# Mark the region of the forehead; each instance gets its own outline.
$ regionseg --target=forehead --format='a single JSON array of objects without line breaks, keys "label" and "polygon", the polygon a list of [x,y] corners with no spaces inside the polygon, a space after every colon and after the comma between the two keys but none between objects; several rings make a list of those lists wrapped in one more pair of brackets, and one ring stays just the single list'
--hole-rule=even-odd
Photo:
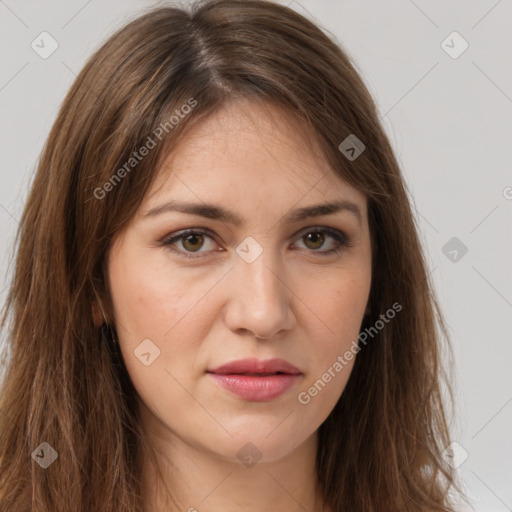
[{"label": "forehead", "polygon": [[232,102],[213,114],[192,125],[168,155],[160,169],[144,204],[145,208],[170,195],[189,199],[227,203],[257,204],[268,209],[274,201],[292,205],[304,197],[308,202],[344,198],[366,204],[365,196],[337,175],[322,155],[320,149],[311,133],[287,110],[273,104],[240,99]]}]

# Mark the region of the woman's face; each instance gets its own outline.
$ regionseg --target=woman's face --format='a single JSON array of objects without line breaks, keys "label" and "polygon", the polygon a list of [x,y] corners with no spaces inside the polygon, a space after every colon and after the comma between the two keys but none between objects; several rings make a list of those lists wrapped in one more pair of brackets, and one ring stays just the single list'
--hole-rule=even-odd
[{"label": "woman's face", "polygon": [[[109,281],[119,342],[125,364],[140,398],[146,426],[160,441],[182,444],[229,461],[273,461],[292,453],[313,436],[339,400],[355,361],[342,356],[355,346],[369,296],[371,277],[371,248],[365,196],[335,175],[324,160],[315,155],[313,144],[288,114],[270,105],[264,110],[255,103],[237,102],[191,128],[164,164],[151,191],[126,229],[115,238],[109,256]],[[341,209],[331,212],[310,207],[333,202],[344,202]],[[239,360],[250,360],[235,367],[211,371]],[[184,235],[185,228],[197,233]]]}]

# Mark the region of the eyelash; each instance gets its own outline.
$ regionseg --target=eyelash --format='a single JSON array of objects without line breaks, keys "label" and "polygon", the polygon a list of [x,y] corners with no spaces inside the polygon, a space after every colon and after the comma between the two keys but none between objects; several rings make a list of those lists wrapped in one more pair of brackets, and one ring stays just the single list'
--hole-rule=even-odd
[{"label": "eyelash", "polygon": [[[345,248],[352,247],[352,242],[343,232],[327,228],[319,227],[311,227],[306,231],[302,231],[303,235],[299,238],[311,233],[326,233],[333,238],[339,245],[333,249],[330,249],[326,251],[310,250],[309,252],[316,253],[323,256],[327,256],[341,252]],[[192,228],[190,229],[184,230],[165,238],[161,240],[161,244],[170,250],[187,258],[195,258],[204,257],[200,254],[207,254],[209,251],[202,253],[194,253],[175,249],[171,246],[174,242],[185,239],[187,236],[196,234],[205,235],[213,239],[212,233],[208,230],[200,228]]]}]

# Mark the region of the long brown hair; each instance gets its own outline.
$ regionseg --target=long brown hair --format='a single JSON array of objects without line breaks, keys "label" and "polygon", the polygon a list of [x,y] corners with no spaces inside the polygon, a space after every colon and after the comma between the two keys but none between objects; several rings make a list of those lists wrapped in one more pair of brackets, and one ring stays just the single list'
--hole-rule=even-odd
[{"label": "long brown hair", "polygon": [[[283,106],[311,133],[328,162],[340,177],[367,195],[373,257],[369,313],[360,329],[369,333],[384,312],[397,302],[403,309],[359,351],[348,384],[333,411],[319,429],[317,469],[325,504],[334,512],[419,511],[453,511],[448,490],[459,488],[453,471],[441,454],[450,443],[446,410],[440,393],[444,381],[451,392],[442,359],[451,354],[449,340],[429,277],[403,177],[368,90],[344,50],[313,23],[291,9],[266,0],[215,0],[196,3],[189,11],[168,6],[149,11],[118,31],[90,58],[66,96],[43,151],[19,227],[13,280],[4,309],[2,328],[8,323],[8,358],[0,396],[0,508],[1,512],[143,511],[140,458],[144,443],[134,390],[118,352],[102,340],[90,307],[95,300],[116,336],[104,264],[112,239],[131,219],[154,180],[158,167],[187,127],[219,109],[236,96]],[[44,441],[55,450],[58,460],[43,471],[32,454]],[[353,161],[340,152],[339,144],[354,134],[366,147]],[[132,160],[142,146],[150,146],[149,137],[156,143],[143,158]]]}]

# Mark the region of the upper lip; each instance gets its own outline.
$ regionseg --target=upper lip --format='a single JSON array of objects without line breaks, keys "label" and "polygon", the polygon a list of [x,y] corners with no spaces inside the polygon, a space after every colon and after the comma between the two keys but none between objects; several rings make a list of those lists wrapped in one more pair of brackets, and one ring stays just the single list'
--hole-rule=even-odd
[{"label": "upper lip", "polygon": [[222,374],[236,374],[251,373],[256,374],[260,373],[265,374],[272,374],[277,372],[291,374],[301,374],[300,370],[292,364],[283,359],[275,358],[262,361],[255,358],[236,360],[213,369],[208,370],[209,373]]}]

